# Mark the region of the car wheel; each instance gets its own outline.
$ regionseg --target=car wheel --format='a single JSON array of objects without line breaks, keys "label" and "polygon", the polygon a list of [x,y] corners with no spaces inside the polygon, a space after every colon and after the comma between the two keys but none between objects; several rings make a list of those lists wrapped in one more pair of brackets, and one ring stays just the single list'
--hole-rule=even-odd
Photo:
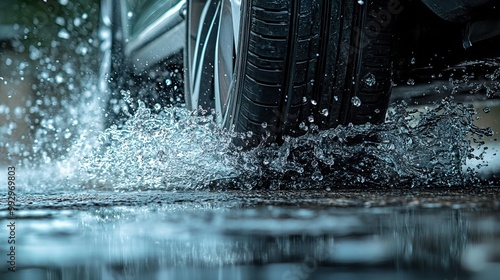
[{"label": "car wheel", "polygon": [[388,9],[389,0],[354,1],[350,0],[248,0],[193,0],[188,3],[187,42],[185,52],[185,96],[188,107],[194,110],[200,108],[215,110],[217,123],[222,127],[240,132],[252,131],[254,135],[271,134],[270,141],[280,141],[284,135],[298,136],[304,133],[313,122],[320,130],[348,124],[379,123],[384,120],[389,100],[391,81],[392,29],[394,18]]}]

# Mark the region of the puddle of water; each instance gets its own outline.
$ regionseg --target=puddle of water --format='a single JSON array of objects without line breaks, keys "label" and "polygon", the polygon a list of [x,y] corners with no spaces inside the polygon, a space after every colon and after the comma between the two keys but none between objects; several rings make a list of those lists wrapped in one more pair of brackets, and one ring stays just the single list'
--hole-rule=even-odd
[{"label": "puddle of water", "polygon": [[[381,208],[377,209],[273,206],[240,207],[236,204],[224,204],[216,201],[206,202],[184,200],[160,205],[97,207],[87,210],[24,210],[17,213],[18,236],[23,236],[15,250],[18,257],[17,271],[13,279],[162,279],[167,275],[179,280],[181,276],[195,277],[205,275],[203,279],[322,279],[368,276],[374,278],[404,276],[409,279],[429,276],[433,279],[490,279],[500,268],[499,258],[500,226],[497,212],[460,209],[435,209]],[[0,275],[11,277],[3,263]],[[208,198],[215,195],[209,193],[201,196]],[[4,256],[5,248],[1,247],[0,251]],[[174,197],[181,198],[181,195],[169,194]]]}]

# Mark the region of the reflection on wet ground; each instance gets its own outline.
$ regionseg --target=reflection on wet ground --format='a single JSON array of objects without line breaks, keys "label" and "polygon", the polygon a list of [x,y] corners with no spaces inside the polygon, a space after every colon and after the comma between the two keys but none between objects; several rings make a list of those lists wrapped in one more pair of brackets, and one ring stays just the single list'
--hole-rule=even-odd
[{"label": "reflection on wet ground", "polygon": [[[500,188],[474,188],[470,189],[335,189],[330,191],[254,191],[127,192],[123,193],[93,191],[42,195],[27,194],[19,195],[19,203],[23,210],[17,211],[17,273],[9,273],[3,260],[0,279],[359,279],[495,279],[500,270]],[[9,221],[6,211],[2,211],[0,218],[3,225]],[[6,256],[7,248],[4,243],[0,250],[0,255]],[[2,225],[2,236],[8,236]]]}]

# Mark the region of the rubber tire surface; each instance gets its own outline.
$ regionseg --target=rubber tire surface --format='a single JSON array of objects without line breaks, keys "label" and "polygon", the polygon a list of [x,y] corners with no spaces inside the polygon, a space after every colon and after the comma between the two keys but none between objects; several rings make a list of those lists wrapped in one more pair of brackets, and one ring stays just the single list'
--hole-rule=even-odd
[{"label": "rubber tire surface", "polygon": [[271,133],[273,141],[280,142],[283,135],[297,136],[305,133],[305,127],[313,122],[320,129],[328,129],[339,125],[373,123],[383,122],[389,102],[391,85],[392,41],[392,28],[395,18],[387,11],[389,0],[368,0],[361,5],[351,0],[250,0],[242,15],[243,20],[240,38],[248,38],[241,45],[241,53],[245,54],[235,76],[242,81],[236,91],[238,95],[233,124],[236,131],[252,131],[261,134],[267,131]]}]

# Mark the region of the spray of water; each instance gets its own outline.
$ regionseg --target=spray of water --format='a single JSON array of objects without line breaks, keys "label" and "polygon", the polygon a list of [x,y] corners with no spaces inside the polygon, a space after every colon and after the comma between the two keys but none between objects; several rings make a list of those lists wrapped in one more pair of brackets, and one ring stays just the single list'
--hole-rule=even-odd
[{"label": "spray of water", "polygon": [[[38,136],[32,152],[22,164],[28,175],[24,182],[30,191],[65,190],[72,188],[106,189],[124,191],[159,189],[166,190],[208,188],[222,189],[233,187],[247,189],[261,188],[280,189],[303,189],[347,187],[385,187],[470,186],[478,183],[474,169],[464,167],[469,159],[481,160],[481,156],[471,144],[482,143],[483,139],[491,134],[491,130],[478,128],[473,122],[475,111],[470,107],[447,99],[424,111],[411,110],[403,103],[396,106],[390,112],[386,123],[378,125],[343,126],[325,131],[318,131],[312,123],[306,135],[296,138],[286,138],[282,145],[261,145],[251,149],[246,149],[234,144],[246,141],[250,134],[222,130],[214,123],[213,116],[176,107],[149,109],[139,100],[138,108],[122,128],[112,127],[100,133],[102,103],[95,95],[92,102],[85,98],[67,108],[72,118],[78,120],[78,130],[74,130],[69,139]],[[50,150],[63,146],[66,152],[51,157]]]},{"label": "spray of water", "polygon": [[[25,58],[1,57],[0,64],[17,65],[9,76],[0,77],[4,84],[21,84],[30,71],[36,76],[31,89],[35,95],[21,100],[25,103],[15,108],[4,105],[4,95],[0,107],[0,117],[5,116],[6,122],[0,125],[0,151],[8,156],[2,164],[16,165],[24,176],[19,178],[24,190],[31,192],[64,191],[73,188],[109,189],[119,191],[158,189],[165,190],[207,188],[223,189],[228,187],[243,188],[295,189],[378,186],[385,187],[467,186],[477,183],[475,170],[464,167],[469,159],[481,160],[481,154],[476,152],[471,143],[481,143],[483,138],[491,134],[490,130],[477,128],[473,122],[474,110],[462,104],[457,104],[447,99],[425,111],[412,111],[404,103],[398,105],[390,112],[386,123],[378,125],[343,126],[325,131],[318,131],[312,120],[307,134],[298,138],[286,138],[282,145],[261,145],[250,150],[234,144],[246,141],[250,133],[236,133],[218,128],[212,115],[173,107],[162,107],[147,108],[141,101],[131,101],[137,109],[122,128],[113,127],[102,132],[105,96],[97,87],[97,75],[99,42],[95,25],[97,21],[96,14],[81,10],[70,2],[63,1],[51,20],[44,23],[55,33],[45,38],[43,26],[33,18],[32,27],[17,27],[25,38],[14,46],[17,53],[25,53]],[[10,137],[22,122],[30,128],[23,142]],[[7,92],[9,99],[20,93],[14,88]],[[496,72],[490,78],[496,80],[498,76]]]},{"label": "spray of water", "polygon": [[98,133],[102,130],[102,95],[97,89],[97,74],[100,42],[97,37],[97,21],[98,2],[89,0],[85,4],[61,1],[8,1],[9,10],[1,12],[4,23],[9,23],[16,35],[5,49],[3,43],[0,52],[0,160],[0,166],[14,166],[18,171],[18,190],[30,192],[34,191],[47,192],[66,189],[79,184],[76,178],[80,159],[96,146]]},{"label": "spray of water", "polygon": [[245,141],[248,135],[222,130],[217,127],[212,117],[178,108],[166,108],[155,111],[147,108],[140,102],[136,113],[120,131],[113,127],[101,135],[99,147],[81,161],[81,166],[93,187],[120,190],[151,189],[218,188],[235,187],[249,189],[257,188],[290,189],[375,186],[386,187],[400,186],[463,186],[475,183],[475,171],[464,167],[468,158],[474,157],[470,139],[478,140],[491,134],[490,130],[477,128],[473,123],[474,110],[462,104],[456,104],[447,99],[425,111],[409,110],[405,104],[400,104],[389,114],[387,123],[380,125],[345,126],[325,131],[318,131],[312,126],[307,135],[297,138],[286,138],[283,145],[263,145],[250,149],[245,149],[234,144],[236,139]]}]

